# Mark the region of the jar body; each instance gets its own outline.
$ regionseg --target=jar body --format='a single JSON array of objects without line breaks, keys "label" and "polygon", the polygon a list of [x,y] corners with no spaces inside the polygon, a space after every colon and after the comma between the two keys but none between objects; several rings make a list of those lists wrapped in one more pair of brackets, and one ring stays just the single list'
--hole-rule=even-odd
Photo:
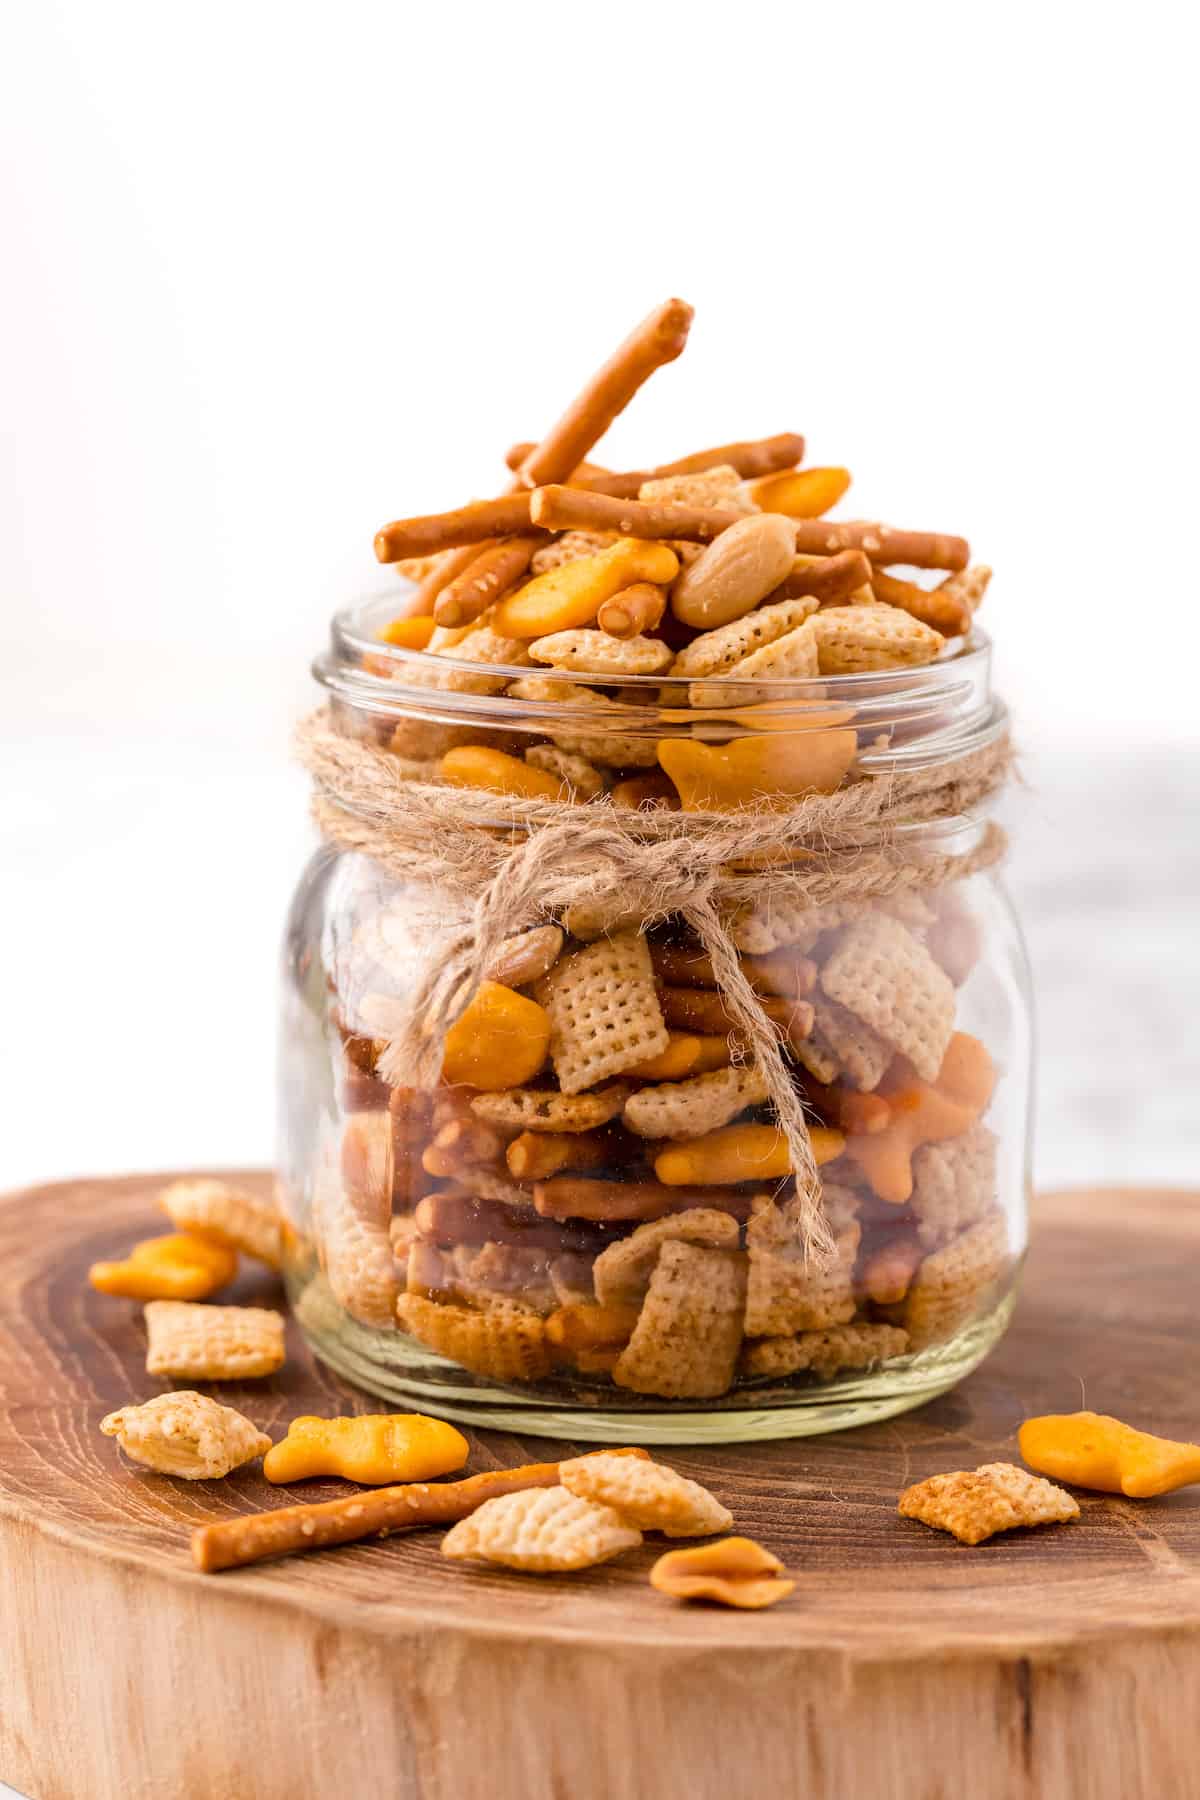
[{"label": "jar body", "polygon": [[[490,1065],[425,1092],[380,1077],[380,1022],[436,948],[437,894],[394,878],[366,856],[324,848],[306,871],[288,922],[282,1019],[280,1189],[291,1226],[288,1280],[295,1311],[315,1350],[352,1381],[396,1403],[479,1424],[581,1439],[689,1443],[806,1434],[884,1418],[944,1391],[977,1364],[1005,1329],[1026,1240],[1032,1047],[1028,980],[1018,928],[993,870],[797,913],[771,899],[745,909],[731,928],[744,970],[776,1019],[811,1120],[836,1259],[808,1263],[792,1229],[765,1097],[744,1065],[704,951],[679,916],[543,919],[543,954],[560,945],[549,973],[517,965],[512,992],[547,1002],[565,965],[599,975],[615,962],[643,983],[654,1030],[605,1050],[595,1081],[531,1049],[515,1016],[510,1067]],[[963,844],[983,827],[962,822]]]}]

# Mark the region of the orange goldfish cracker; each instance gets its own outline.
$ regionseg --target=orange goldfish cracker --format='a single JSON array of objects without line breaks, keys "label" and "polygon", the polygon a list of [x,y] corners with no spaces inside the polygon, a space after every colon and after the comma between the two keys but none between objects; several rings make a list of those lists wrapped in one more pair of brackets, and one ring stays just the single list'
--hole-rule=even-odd
[{"label": "orange goldfish cracker", "polygon": [[954,1033],[934,1083],[922,1082],[905,1058],[897,1057],[875,1091],[889,1104],[890,1118],[882,1130],[847,1137],[846,1156],[856,1165],[880,1199],[899,1205],[908,1201],[913,1192],[913,1154],[920,1146],[965,1134],[987,1106],[995,1081],[995,1068],[983,1043],[966,1033]]},{"label": "orange goldfish cracker", "polygon": [[281,1258],[280,1217],[273,1205],[217,1179],[184,1179],[169,1185],[159,1196],[160,1203],[180,1231],[253,1257],[278,1270]]},{"label": "orange goldfish cracker", "polygon": [[781,1336],[849,1323],[857,1306],[853,1289],[853,1271],[862,1233],[854,1220],[835,1231],[835,1257],[828,1265],[804,1255],[799,1197],[793,1196],[781,1202],[771,1195],[754,1199],[746,1232],[749,1260],[745,1324],[747,1335],[755,1338]]},{"label": "orange goldfish cracker", "polygon": [[171,1300],[154,1300],[144,1307],[148,1339],[146,1366],[148,1374],[204,1380],[237,1380],[271,1375],[285,1360],[284,1321],[280,1313],[255,1307],[201,1305]]},{"label": "orange goldfish cracker", "polygon": [[566,1572],[594,1566],[641,1544],[641,1532],[624,1524],[614,1510],[580,1498],[561,1487],[534,1489],[487,1501],[450,1531],[442,1542],[442,1554],[453,1560],[477,1560],[530,1573]]},{"label": "orange goldfish cracker", "polygon": [[186,1480],[216,1480],[270,1450],[272,1441],[239,1412],[197,1392],[184,1389],[158,1396],[142,1404],[126,1406],[102,1418],[99,1428],[103,1434],[116,1437],[126,1456],[148,1468]]},{"label": "orange goldfish cracker", "polygon": [[746,1259],[740,1251],[704,1248],[676,1240],[663,1243],[631,1341],[613,1366],[613,1382],[635,1392],[673,1398],[711,1398],[726,1392],[733,1381],[742,1338],[746,1285]]},{"label": "orange goldfish cracker", "polygon": [[669,1537],[702,1537],[730,1529],[734,1516],[702,1485],[651,1459],[636,1459],[597,1453],[560,1462],[560,1481],[569,1491],[596,1504],[611,1507],[625,1523],[642,1531],[660,1532]]},{"label": "orange goldfish cracker", "polygon": [[1200,1445],[1170,1440],[1135,1429],[1110,1416],[1082,1411],[1067,1415],[1047,1415],[1026,1420],[1020,1428],[1018,1441],[1023,1459],[1039,1473],[1076,1486],[1138,1498],[1157,1496],[1200,1481]]},{"label": "orange goldfish cracker", "polygon": [[519,798],[536,798],[564,802],[569,796],[564,783],[553,775],[505,753],[483,745],[465,745],[448,750],[441,758],[438,769],[439,778],[448,785],[461,788],[480,788]]},{"label": "orange goldfish cracker", "polygon": [[627,1078],[643,1082],[677,1081],[694,1072],[702,1054],[702,1043],[699,1035],[669,1031],[667,1048],[656,1056],[649,1058],[625,1071]]},{"label": "orange goldfish cracker", "polygon": [[661,622],[667,604],[664,589],[647,582],[640,582],[623,589],[601,605],[597,613],[597,624],[602,632],[618,640],[627,640],[654,630]]},{"label": "orange goldfish cracker", "polygon": [[446,1034],[442,1074],[446,1082],[491,1091],[519,1086],[531,1080],[545,1063],[551,1036],[551,1021],[542,1005],[498,983],[484,981],[460,1018]]},{"label": "orange goldfish cracker", "polygon": [[535,639],[592,624],[602,603],[639,581],[647,581],[659,585],[672,581],[679,568],[677,555],[665,545],[623,538],[593,556],[580,558],[541,574],[496,605],[493,617],[496,630],[515,639]]},{"label": "orange goldfish cracker", "polygon": [[[691,739],[662,739],[657,744],[658,761],[676,787],[684,811],[736,811],[755,806],[776,810],[787,808],[792,800],[816,793],[833,793],[854,763],[858,743],[854,730],[816,729],[821,721],[814,718],[811,729],[740,737],[720,747]],[[844,713],[827,715],[831,722],[846,718]]]},{"label": "orange goldfish cracker", "polygon": [[138,1242],[123,1261],[94,1263],[88,1271],[89,1284],[101,1293],[140,1300],[202,1300],[230,1282],[237,1272],[237,1253],[193,1234],[167,1234]]},{"label": "orange goldfish cracker", "polygon": [[560,1359],[579,1364],[581,1357],[592,1357],[596,1352],[611,1351],[613,1360],[629,1341],[638,1319],[638,1308],[632,1304],[582,1302],[560,1307],[547,1318],[545,1324],[546,1339]]},{"label": "orange goldfish cracker", "polygon": [[1007,1463],[993,1463],[972,1470],[936,1475],[907,1489],[899,1498],[899,1514],[951,1534],[964,1544],[974,1546],[1001,1531],[1077,1520],[1080,1510],[1076,1501],[1062,1490]]},{"label": "orange goldfish cracker", "polygon": [[[593,1262],[592,1275],[596,1296],[603,1308],[628,1310],[643,1300],[663,1243],[677,1240],[714,1248],[737,1249],[740,1233],[738,1222],[730,1213],[711,1208],[696,1207],[641,1224],[629,1236],[609,1245]],[[629,1336],[636,1319],[636,1310],[625,1337]]]},{"label": "orange goldfish cracker", "polygon": [[842,498],[851,484],[850,471],[837,467],[811,467],[803,470],[789,471],[763,478],[752,485],[751,494],[756,504],[765,512],[777,513],[798,519],[819,518]]},{"label": "orange goldfish cracker", "polygon": [[[380,641],[403,649],[422,650],[427,647],[437,622],[432,616],[420,615],[394,619],[378,633]],[[389,674],[392,666],[387,665]]]},{"label": "orange goldfish cracker", "polygon": [[714,1543],[666,1553],[652,1567],[649,1578],[654,1589],[679,1600],[708,1600],[741,1609],[762,1609],[788,1597],[795,1590],[795,1582],[782,1576],[783,1563],[752,1539],[736,1536]]},{"label": "orange goldfish cracker", "polygon": [[[786,1137],[777,1126],[750,1123],[729,1125],[688,1141],[672,1144],[654,1159],[655,1176],[666,1185],[739,1183],[779,1178],[791,1173],[791,1162]],[[839,1155],[845,1145],[842,1133],[821,1127],[813,1127],[810,1134],[815,1160],[819,1166]]]},{"label": "orange goldfish cracker", "polygon": [[546,924],[504,939],[486,972],[486,979],[511,988],[519,988],[531,983],[547,973],[561,953],[565,935],[557,925]]},{"label": "orange goldfish cracker", "polygon": [[725,625],[751,611],[781,583],[791,570],[795,554],[794,525],[778,514],[763,513],[740,519],[728,527],[677,579],[671,591],[671,609],[677,620],[704,632]]},{"label": "orange goldfish cracker", "polygon": [[338,1476],[361,1484],[378,1486],[403,1481],[423,1481],[462,1469],[471,1450],[467,1439],[450,1424],[419,1414],[394,1414],[331,1418],[305,1416],[292,1420],[285,1437],[266,1454],[262,1470],[268,1482],[279,1484],[321,1476]]},{"label": "orange goldfish cracker", "polygon": [[[564,1094],[575,1094],[666,1050],[669,1037],[658,1002],[646,939],[637,931],[623,931],[563,957],[536,987],[537,997],[546,1010],[550,1025],[550,1054]],[[508,1086],[526,1079],[524,1075],[511,1077]]]},{"label": "orange goldfish cracker", "polygon": [[533,640],[529,646],[529,655],[536,661],[576,673],[605,675],[611,678],[665,672],[673,661],[673,651],[660,639],[641,636],[614,636],[602,630],[576,629],[558,632]]}]

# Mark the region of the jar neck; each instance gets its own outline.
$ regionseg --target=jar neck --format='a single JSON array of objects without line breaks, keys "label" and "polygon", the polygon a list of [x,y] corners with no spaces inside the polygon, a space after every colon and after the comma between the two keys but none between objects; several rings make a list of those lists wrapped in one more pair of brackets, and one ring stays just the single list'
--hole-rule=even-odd
[{"label": "jar neck", "polygon": [[[376,635],[397,612],[398,592],[392,587],[334,615],[329,649],[313,663],[313,675],[332,697],[336,715],[351,736],[366,732],[386,738],[388,721],[421,720],[483,732],[533,738],[571,730],[585,755],[588,735],[617,735],[637,745],[678,737],[718,742],[769,732],[806,733],[850,728],[858,735],[857,770],[869,776],[934,769],[1001,740],[1008,733],[1008,710],[991,689],[991,641],[979,630],[932,665],[807,680],[755,682],[707,676],[703,708],[689,705],[688,681],[672,682],[669,675],[626,677],[618,682],[537,666],[505,668],[454,657],[453,649],[438,655],[391,646]],[[526,682],[536,677],[537,698],[503,692],[512,680]]]}]

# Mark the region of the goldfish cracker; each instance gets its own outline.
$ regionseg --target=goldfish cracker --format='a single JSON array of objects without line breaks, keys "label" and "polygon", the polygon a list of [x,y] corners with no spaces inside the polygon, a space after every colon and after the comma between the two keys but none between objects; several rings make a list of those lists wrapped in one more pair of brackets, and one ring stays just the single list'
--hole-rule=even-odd
[{"label": "goldfish cracker", "polygon": [[443,1079],[454,1086],[460,1084],[488,1092],[521,1086],[533,1079],[545,1062],[550,1040],[550,1020],[543,1006],[498,983],[484,981],[458,1021],[450,1028],[445,1039]]},{"label": "goldfish cracker", "polygon": [[568,786],[552,774],[504,752],[481,745],[464,745],[449,749],[442,757],[438,769],[439,778],[448,785],[460,788],[478,788],[518,798],[531,798],[564,801],[570,798]]},{"label": "goldfish cracker", "polygon": [[646,1059],[626,1071],[627,1078],[653,1082],[681,1079],[696,1072],[696,1066],[701,1058],[703,1044],[700,1035],[669,1031],[667,1048],[657,1055]]},{"label": "goldfish cracker", "polygon": [[902,1206],[913,1192],[912,1156],[919,1147],[961,1135],[982,1115],[995,1083],[995,1069],[988,1051],[978,1039],[966,1033],[953,1034],[934,1083],[921,1082],[906,1059],[898,1055],[875,1092],[890,1108],[884,1127],[853,1134],[846,1139],[846,1156],[855,1163],[880,1200]]},{"label": "goldfish cracker", "polygon": [[268,1450],[262,1470],[268,1481],[279,1484],[320,1476],[337,1476],[366,1485],[387,1485],[398,1482],[423,1481],[459,1470],[468,1461],[469,1443],[453,1425],[419,1414],[392,1414],[325,1419],[309,1415],[292,1420],[285,1438]]},{"label": "goldfish cracker", "polygon": [[677,555],[664,543],[623,538],[593,556],[580,558],[542,573],[496,606],[493,622],[496,631],[512,638],[530,639],[591,625],[603,603],[640,581],[661,585],[672,581],[680,568]]},{"label": "goldfish cracker", "polygon": [[123,1261],[93,1263],[87,1276],[92,1287],[106,1294],[147,1301],[166,1299],[191,1301],[204,1299],[231,1281],[237,1270],[237,1254],[231,1249],[185,1233],[172,1233],[144,1240],[135,1245]]},{"label": "goldfish cracker", "polygon": [[[776,1126],[752,1123],[729,1125],[693,1139],[668,1145],[654,1160],[655,1175],[665,1185],[715,1184],[720,1185],[780,1178],[792,1172],[786,1137]],[[810,1133],[815,1161],[819,1167],[839,1155],[845,1144],[841,1132],[815,1126]]]},{"label": "goldfish cracker", "polygon": [[834,792],[854,761],[857,744],[854,730],[809,730],[745,736],[719,746],[688,738],[659,740],[657,747],[658,762],[676,786],[683,812],[736,811],[754,807],[780,809],[809,794]]},{"label": "goldfish cracker", "polygon": [[432,616],[419,615],[393,619],[378,632],[379,641],[404,649],[423,650],[427,647],[436,627],[436,621]]},{"label": "goldfish cracker", "polygon": [[1027,1464],[1038,1472],[1076,1486],[1138,1498],[1161,1495],[1200,1481],[1200,1445],[1173,1441],[1135,1429],[1110,1416],[1082,1411],[1066,1415],[1047,1415],[1026,1420],[1019,1432],[1020,1453]]},{"label": "goldfish cracker", "polygon": [[794,518],[816,518],[825,513],[843,497],[851,483],[850,471],[839,467],[813,467],[808,469],[788,471],[756,481],[751,491],[754,501],[763,511],[781,514]]}]

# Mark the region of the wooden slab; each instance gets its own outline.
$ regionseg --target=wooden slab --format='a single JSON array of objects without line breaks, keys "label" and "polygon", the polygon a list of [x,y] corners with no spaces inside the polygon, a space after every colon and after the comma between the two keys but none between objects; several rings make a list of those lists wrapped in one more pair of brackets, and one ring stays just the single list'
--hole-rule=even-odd
[{"label": "wooden slab", "polygon": [[[1200,1435],[1200,1194],[1108,1191],[1044,1197],[1021,1303],[1008,1339],[964,1385],[913,1415],[829,1438],[660,1453],[727,1501],[741,1530],[773,1548],[800,1577],[795,1599],[764,1615],[672,1606],[644,1581],[657,1546],[570,1579],[468,1572],[439,1558],[438,1532],[341,1549],[214,1577],[192,1571],[186,1535],[195,1522],[346,1490],[332,1480],[273,1490],[255,1471],[194,1485],[135,1470],[95,1428],[106,1410],[162,1390],[145,1372],[141,1307],[90,1292],[86,1265],[163,1226],[152,1199],[164,1176],[57,1184],[0,1201],[0,1777],[40,1800],[327,1800],[330,1795],[437,1800],[738,1800],[744,1795],[925,1800],[964,1792],[974,1800],[1130,1800],[1143,1793],[1200,1796],[1200,1489],[1145,1503],[1085,1495],[1079,1524],[966,1548],[894,1513],[900,1488],[933,1472],[1015,1457],[1014,1429],[1025,1415],[1088,1405],[1178,1438]],[[298,1413],[378,1409],[308,1359],[292,1326],[290,1362],[278,1378],[219,1391],[274,1436]],[[558,1455],[548,1440],[475,1433],[471,1470]],[[283,1305],[272,1278],[248,1274],[237,1298]]]}]

